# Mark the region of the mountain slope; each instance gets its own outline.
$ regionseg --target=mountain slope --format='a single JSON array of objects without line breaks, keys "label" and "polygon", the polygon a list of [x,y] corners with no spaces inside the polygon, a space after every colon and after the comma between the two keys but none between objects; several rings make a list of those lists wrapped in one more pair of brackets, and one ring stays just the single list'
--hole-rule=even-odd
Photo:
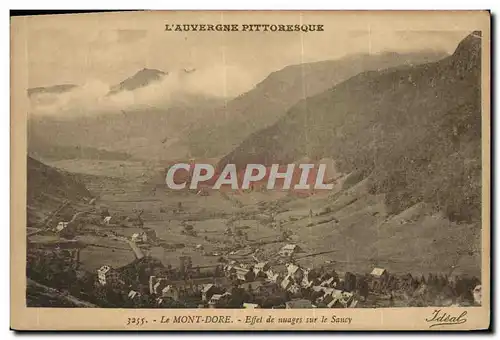
[{"label": "mountain slope", "polygon": [[[395,66],[417,64],[438,60],[445,57],[446,53],[428,51],[417,53],[400,54],[396,53],[384,53],[376,55],[351,55],[338,60],[326,61],[288,66],[281,70],[272,73],[252,90],[232,100],[215,115],[209,125],[204,122],[190,132],[188,142],[193,155],[200,156],[216,156],[229,152],[248,136],[252,133],[276,122],[285,112],[302,99],[318,94],[355,75],[365,71],[385,69]],[[206,143],[207,139],[211,143]]]},{"label": "mountain slope", "polygon": [[109,94],[114,94],[123,91],[132,91],[139,88],[147,86],[152,83],[156,82],[162,79],[162,78],[168,74],[160,70],[144,68],[135,74],[116,85],[111,87]]},{"label": "mountain slope", "polygon": [[53,211],[57,209],[65,201],[76,202],[84,198],[90,198],[91,194],[82,182],[78,179],[76,175],[64,172],[49,166],[29,156],[27,162],[27,203],[28,225],[31,225],[44,219]]},{"label": "mountain slope", "polygon": [[386,203],[392,213],[397,213],[422,200],[429,202],[453,219],[478,220],[480,216],[481,125],[480,96],[480,38],[480,32],[474,32],[461,42],[453,55],[437,62],[393,70],[364,72],[320,94],[301,101],[275,124],[250,136],[220,161],[219,166],[234,162],[240,168],[249,163],[259,163],[267,165],[274,163],[289,163],[304,156],[314,159],[329,157],[336,159],[339,169],[345,173],[356,171],[371,175],[372,193],[386,193]]}]

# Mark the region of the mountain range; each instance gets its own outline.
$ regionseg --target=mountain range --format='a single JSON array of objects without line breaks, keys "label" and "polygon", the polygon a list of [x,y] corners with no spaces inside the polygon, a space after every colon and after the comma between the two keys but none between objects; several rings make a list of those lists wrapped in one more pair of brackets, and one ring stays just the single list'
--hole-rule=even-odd
[{"label": "mountain range", "polygon": [[421,201],[433,204],[437,210],[443,211],[452,220],[480,220],[481,201],[481,32],[473,32],[460,43],[453,55],[436,62],[385,70],[363,72],[319,94],[303,99],[293,107],[274,124],[251,135],[218,162],[220,168],[229,163],[235,163],[239,169],[250,163],[269,164],[285,164],[304,157],[315,159],[330,157],[335,159],[338,169],[344,173],[355,173],[360,180],[369,176],[371,183],[371,192],[385,194],[386,203],[392,213],[397,213]]},{"label": "mountain range", "polygon": [[194,156],[207,157],[220,156],[230,151],[251,134],[273,124],[280,118],[294,105],[300,101],[320,93],[362,72],[372,70],[376,71],[398,66],[418,64],[439,60],[447,56],[444,52],[430,51],[422,51],[402,54],[390,52],[370,55],[361,54],[357,55],[350,55],[340,59],[295,65],[291,65],[272,73],[251,90],[228,102],[226,106],[219,109],[210,124],[200,123],[197,128],[191,129],[187,141]]},{"label": "mountain range", "polygon": [[[97,114],[80,117],[56,116],[45,117],[30,116],[29,141],[30,150],[43,157],[54,158],[61,148],[62,157],[69,157],[77,149],[90,148],[97,149],[84,154],[114,159],[116,155],[105,155],[101,151],[125,153],[136,158],[149,159],[169,159],[183,157],[210,157],[223,155],[238,146],[240,142],[251,134],[274,123],[294,105],[302,99],[315,95],[363,71],[385,69],[390,67],[417,64],[440,59],[446,56],[444,52],[426,51],[405,54],[385,53],[374,55],[353,55],[337,60],[288,66],[271,74],[251,90],[233,99],[213,97],[202,94],[190,93],[176,95],[174,102],[167,107],[150,107],[141,109],[123,110],[118,113]],[[109,96],[125,91],[132,91],[149,86],[169,76],[169,73],[158,70],[145,68],[110,88]],[[183,76],[192,76],[196,70],[184,71]]]}]

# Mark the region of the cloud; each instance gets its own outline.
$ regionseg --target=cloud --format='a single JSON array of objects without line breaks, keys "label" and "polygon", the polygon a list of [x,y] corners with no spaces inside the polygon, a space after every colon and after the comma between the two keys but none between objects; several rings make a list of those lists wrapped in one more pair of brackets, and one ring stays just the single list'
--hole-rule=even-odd
[{"label": "cloud", "polygon": [[69,91],[62,93],[38,93],[30,96],[31,113],[37,115],[70,116],[92,115],[106,113],[119,113],[123,111],[150,108],[167,108],[174,103],[184,100],[192,100],[195,96],[227,98],[233,97],[250,89],[255,82],[252,76],[239,67],[227,65],[217,65],[210,68],[196,69],[189,73],[184,70],[171,72],[160,81],[154,82],[147,86],[130,91],[123,91],[109,95],[111,85],[98,80],[91,80]]}]

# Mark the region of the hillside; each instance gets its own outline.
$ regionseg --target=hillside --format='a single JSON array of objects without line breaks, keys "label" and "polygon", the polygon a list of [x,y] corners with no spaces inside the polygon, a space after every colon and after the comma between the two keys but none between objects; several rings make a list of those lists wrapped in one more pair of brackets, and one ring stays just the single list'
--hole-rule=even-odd
[{"label": "hillside", "polygon": [[421,201],[429,202],[435,209],[444,211],[451,220],[479,221],[480,217],[481,162],[480,57],[481,53],[480,32],[474,32],[461,42],[452,56],[436,62],[390,70],[364,72],[320,94],[301,101],[287,112],[277,123],[253,134],[220,161],[219,166],[234,162],[239,168],[249,163],[259,163],[267,165],[274,163],[289,163],[304,156],[314,159],[329,157],[336,159],[338,167],[344,173],[356,172],[370,178],[372,193],[383,193],[390,213],[395,214]]},{"label": "hillside", "polygon": [[77,176],[51,167],[29,156],[27,162],[27,202],[28,226],[40,221],[46,217],[51,212],[61,206],[64,201],[77,202],[84,198],[89,199],[91,194]]},{"label": "hillside", "polygon": [[[445,57],[446,53],[430,51],[424,51],[419,53],[400,54],[396,53],[384,53],[376,55],[351,55],[337,60],[325,61],[288,66],[281,70],[272,73],[253,89],[228,102],[226,106],[219,109],[210,124],[202,122],[194,129],[190,130],[188,143],[192,154],[200,157],[221,155],[230,151],[251,134],[276,122],[288,110],[302,99],[316,95],[364,71],[385,69],[396,66],[418,64],[438,60]],[[206,143],[207,139],[211,143]]]},{"label": "hillside", "polygon": [[[217,99],[205,98],[198,98],[189,102],[166,108],[151,108],[118,113],[98,114],[90,116],[74,117],[30,117],[28,137],[29,151],[38,153],[44,157],[55,159],[69,159],[74,158],[75,154],[82,158],[101,159],[124,159],[130,157],[141,159],[168,159],[185,157],[188,152],[185,146],[178,143],[180,139],[185,138],[185,131],[195,122],[203,119],[203,113],[216,107],[221,103]],[[82,153],[76,152],[78,148],[90,151]]]}]

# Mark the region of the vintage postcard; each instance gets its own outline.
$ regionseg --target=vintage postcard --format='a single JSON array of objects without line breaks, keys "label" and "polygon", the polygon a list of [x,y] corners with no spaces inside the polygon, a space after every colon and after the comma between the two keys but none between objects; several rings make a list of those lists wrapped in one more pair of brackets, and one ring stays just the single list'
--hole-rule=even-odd
[{"label": "vintage postcard", "polygon": [[19,330],[469,330],[490,328],[490,13],[486,11],[351,11],[139,11],[127,12],[11,17],[11,293],[12,329]]}]

